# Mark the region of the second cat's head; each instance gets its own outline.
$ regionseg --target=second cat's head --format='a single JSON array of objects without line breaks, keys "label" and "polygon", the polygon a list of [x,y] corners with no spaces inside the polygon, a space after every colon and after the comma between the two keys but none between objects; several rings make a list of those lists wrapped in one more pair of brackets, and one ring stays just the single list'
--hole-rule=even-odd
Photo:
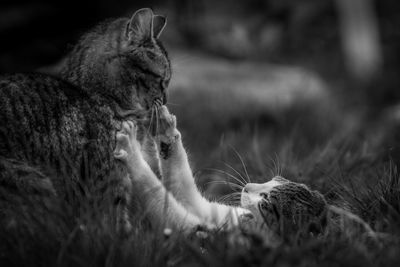
[{"label": "second cat's head", "polygon": [[323,195],[316,191],[309,189],[306,185],[290,181],[280,176],[276,176],[270,181],[262,184],[252,183],[248,183],[243,189],[241,195],[241,206],[251,211],[253,215],[270,229],[281,236],[289,235],[294,232],[303,231],[320,232],[326,224],[327,205]]},{"label": "second cat's head", "polygon": [[123,18],[102,23],[83,36],[68,57],[62,73],[63,77],[91,93],[98,93],[109,98],[117,103],[124,110],[139,109],[149,110],[155,105],[166,104],[166,92],[171,76],[171,68],[167,53],[158,39],[166,25],[166,17],[154,15],[151,9],[144,8],[135,12],[130,19]]}]

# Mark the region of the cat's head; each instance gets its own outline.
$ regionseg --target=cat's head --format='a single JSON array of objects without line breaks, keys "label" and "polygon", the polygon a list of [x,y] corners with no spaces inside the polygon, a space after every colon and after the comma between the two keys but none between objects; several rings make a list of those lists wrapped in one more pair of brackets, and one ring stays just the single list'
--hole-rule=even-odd
[{"label": "cat's head", "polygon": [[307,231],[316,233],[321,232],[326,223],[327,204],[322,194],[317,191],[310,190],[306,185],[298,183],[292,182],[280,176],[276,176],[271,181],[261,184],[249,183],[243,188],[241,196],[241,206],[251,211],[255,217],[266,224],[269,229],[281,236],[289,235],[294,232],[303,231]]},{"label": "cat's head", "polygon": [[168,56],[159,39],[162,32],[166,25],[166,17],[154,15],[151,9],[145,7],[135,12],[130,19],[123,18],[101,24],[83,36],[67,59],[67,65],[62,74],[73,83],[91,92],[99,93],[115,101],[123,110],[140,109],[148,110],[154,105],[166,104],[166,92],[171,76],[171,68]]}]

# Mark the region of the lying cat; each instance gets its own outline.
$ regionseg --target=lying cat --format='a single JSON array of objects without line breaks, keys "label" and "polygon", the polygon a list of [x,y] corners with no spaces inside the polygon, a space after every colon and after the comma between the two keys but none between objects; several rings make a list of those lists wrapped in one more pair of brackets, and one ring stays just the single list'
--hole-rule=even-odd
[{"label": "lying cat", "polygon": [[209,201],[203,197],[197,188],[189,165],[187,155],[182,144],[181,135],[176,128],[176,118],[168,112],[167,108],[163,106],[160,111],[162,130],[159,136],[162,174],[164,179],[164,184],[157,178],[142,156],[140,145],[136,139],[137,126],[131,121],[124,122],[122,130],[117,133],[117,143],[114,157],[122,161],[127,166],[128,172],[141,202],[148,212],[151,220],[156,225],[165,222],[168,227],[179,229],[186,233],[191,233],[198,225],[203,225],[209,228],[230,228],[238,225],[243,218],[253,216],[255,220],[266,224],[271,230],[280,235],[296,231],[305,226],[323,226],[327,211],[327,205],[323,196],[316,191],[312,191],[305,185],[289,181],[281,177],[275,177],[270,181],[262,184],[248,183],[241,192],[241,207],[235,207]]}]

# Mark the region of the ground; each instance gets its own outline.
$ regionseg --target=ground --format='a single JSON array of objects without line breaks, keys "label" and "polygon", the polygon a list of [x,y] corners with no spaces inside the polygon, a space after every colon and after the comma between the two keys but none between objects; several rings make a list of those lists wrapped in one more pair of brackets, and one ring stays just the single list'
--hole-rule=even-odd
[{"label": "ground", "polygon": [[[264,182],[279,174],[289,179],[305,183],[324,194],[330,204],[340,206],[358,219],[332,215],[330,231],[318,236],[303,238],[295,236],[278,244],[264,243],[257,232],[244,236],[239,231],[196,234],[189,238],[161,229],[147,230],[145,221],[135,221],[132,233],[127,236],[118,234],[116,230],[102,224],[96,211],[81,214],[76,220],[70,219],[71,207],[66,206],[50,215],[30,217],[30,210],[22,210],[23,218],[37,228],[9,228],[0,230],[0,265],[5,266],[231,266],[395,266],[400,263],[398,252],[400,245],[400,182],[394,150],[396,125],[388,118],[353,107],[315,73],[305,68],[262,63],[229,61],[191,52],[172,51],[171,55],[174,73],[169,95],[169,108],[175,114],[196,175],[198,184],[209,198],[218,198],[236,191],[227,185],[221,185],[219,181],[238,182],[228,177],[233,176],[240,180]],[[234,203],[238,200],[233,196],[223,198],[227,203]]]}]

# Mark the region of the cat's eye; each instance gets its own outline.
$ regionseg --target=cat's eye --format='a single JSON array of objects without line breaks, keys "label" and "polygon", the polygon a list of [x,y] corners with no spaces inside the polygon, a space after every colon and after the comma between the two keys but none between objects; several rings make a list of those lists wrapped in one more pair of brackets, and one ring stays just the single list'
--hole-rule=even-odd
[{"label": "cat's eye", "polygon": [[265,210],[269,211],[268,210],[268,202],[264,200],[261,200],[259,204],[260,209]]}]

